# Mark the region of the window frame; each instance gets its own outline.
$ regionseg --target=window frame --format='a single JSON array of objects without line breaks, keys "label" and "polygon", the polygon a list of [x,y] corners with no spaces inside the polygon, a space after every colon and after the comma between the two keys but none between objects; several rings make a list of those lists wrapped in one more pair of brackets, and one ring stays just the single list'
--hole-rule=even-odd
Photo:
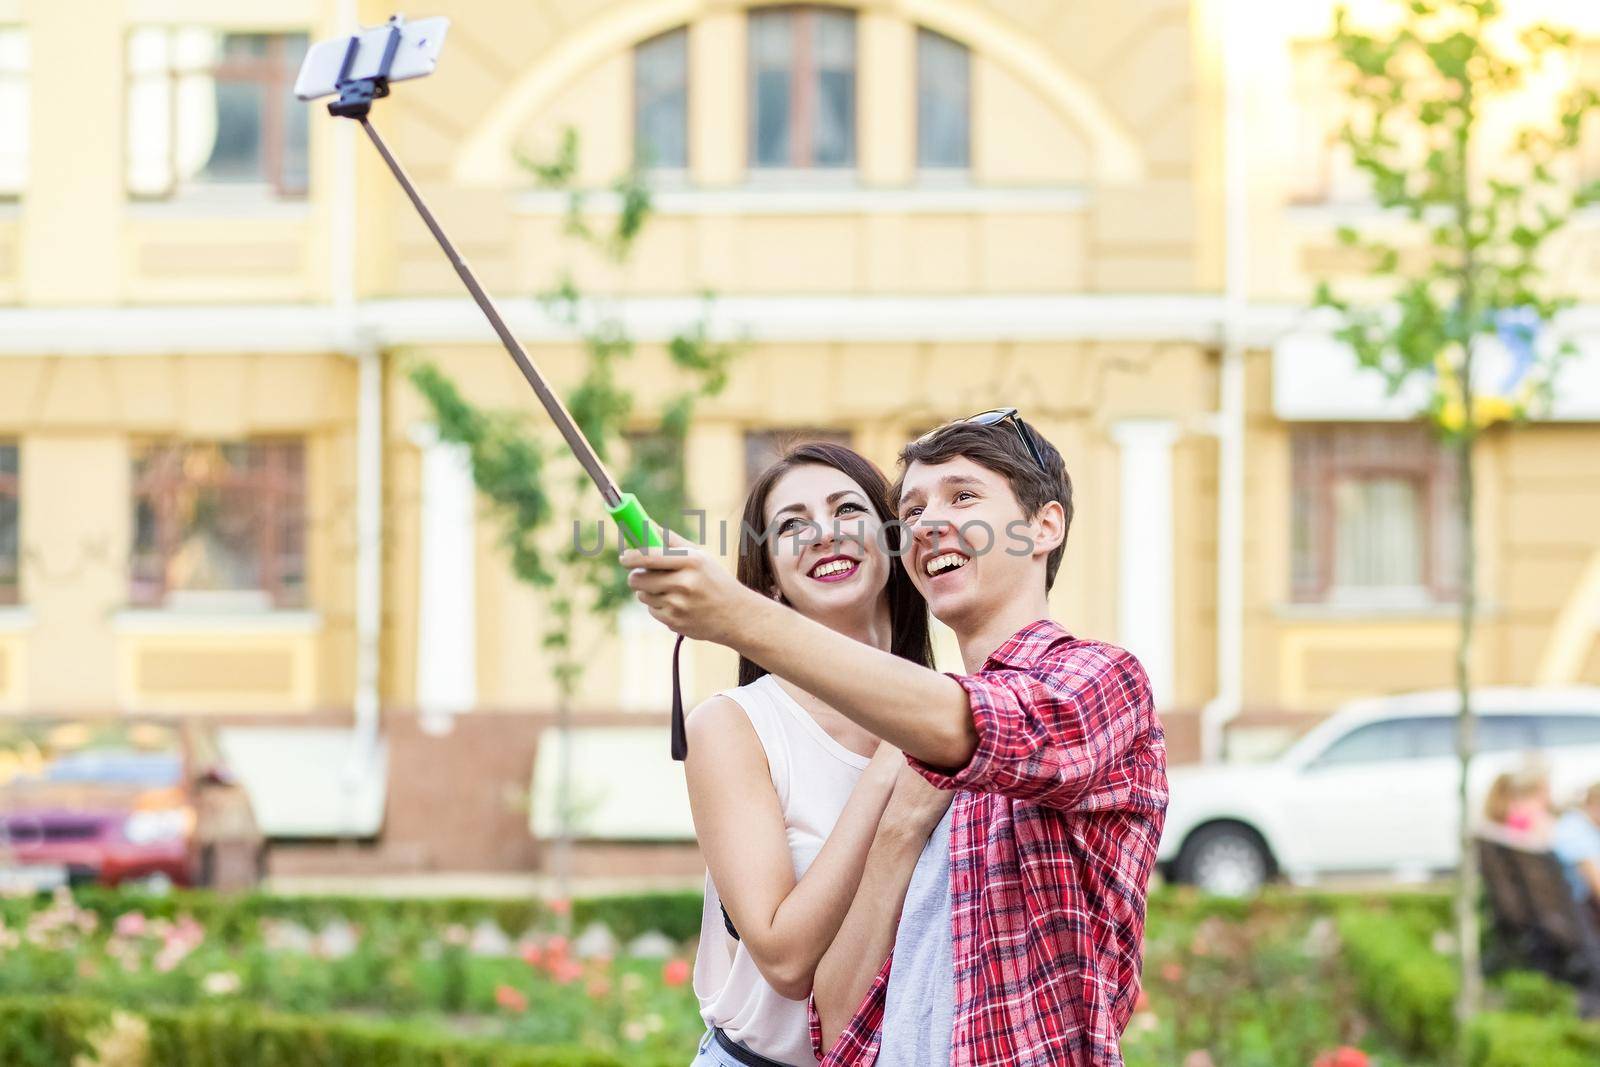
[{"label": "window frame", "polygon": [[21,452],[20,443],[13,439],[0,440],[0,452],[8,451],[13,454],[15,472],[11,473],[0,468],[0,497],[11,501],[17,517],[16,555],[11,564],[12,579],[8,582],[0,579],[0,607],[11,607],[21,604],[21,566],[22,562],[21,539]]},{"label": "window frame", "polygon": [[[266,29],[186,23],[132,25],[124,36],[123,57],[127,65],[133,36],[142,30],[160,30],[168,36],[168,58],[164,71],[168,86],[168,186],[163,192],[137,191],[128,186],[128,104],[135,78],[154,75],[136,75],[128,64],[123,76],[124,195],[133,203],[157,204],[236,194],[243,196],[264,193],[274,202],[300,203],[309,200],[312,170],[310,126],[306,136],[306,179],[303,187],[291,187],[284,181],[285,137],[290,106],[306,106],[292,98],[296,72],[285,65],[285,46],[289,38],[304,38],[309,49],[311,36],[308,30]],[[218,84],[225,82],[263,85],[260,150],[262,177],[252,181],[182,181],[178,175],[177,154],[179,139],[178,85],[183,77],[202,72]],[[221,44],[217,62],[209,68],[181,69],[171,56],[177,33],[191,28],[214,32]],[[264,57],[227,56],[227,37],[265,37],[269,53]]]},{"label": "window frame", "polygon": [[[693,81],[688,24],[684,24],[636,42],[630,51],[633,77],[631,87],[632,157],[635,168],[654,177],[670,177],[687,175],[692,165],[692,142],[690,124],[690,103]],[[666,164],[653,163],[643,157],[640,150],[643,144],[641,124],[642,106],[639,63],[641,49],[675,36],[682,40],[683,56],[683,70],[682,87],[683,158],[681,162]]]},{"label": "window frame", "polygon": [[[919,174],[943,177],[954,177],[969,174],[972,168],[972,131],[972,51],[964,42],[922,25],[916,25],[915,77],[915,100],[916,134],[914,147],[916,167]],[[924,127],[922,119],[922,105],[924,62],[923,41],[934,39],[955,46],[961,53],[965,66],[964,70],[962,161],[958,163],[928,163],[923,161]]]},{"label": "window frame", "polygon": [[[223,478],[203,481],[206,487],[247,491],[252,502],[258,583],[252,588],[216,592],[265,593],[273,610],[301,610],[309,605],[310,589],[307,507],[310,451],[305,438],[293,436],[262,436],[239,439],[154,439],[138,442],[130,458],[131,485],[130,494],[134,542],[130,548],[128,583],[129,604],[139,609],[172,610],[168,570],[172,555],[182,543],[182,526],[172,515],[174,494],[191,483],[182,473],[182,461],[193,449],[238,446],[267,449],[263,470],[227,471]],[[283,562],[293,557],[285,551],[279,536],[285,508],[300,527],[300,581],[292,586],[285,583]],[[139,508],[149,499],[156,531],[149,576],[140,573],[146,559],[139,546]],[[138,468],[149,456],[164,450],[177,451],[176,459],[143,471]],[[291,475],[287,457],[298,449],[298,481]]]},{"label": "window frame", "polygon": [[[817,175],[852,176],[859,167],[860,145],[860,21],[856,9],[826,4],[783,4],[754,8],[748,14],[745,38],[747,74],[745,91],[748,114],[746,153],[746,172],[772,181],[808,180]],[[839,16],[849,21],[852,38],[850,63],[851,95],[848,159],[838,164],[815,162],[817,129],[817,95],[814,84],[822,68],[815,63],[816,17],[819,13]],[[757,19],[787,17],[790,21],[790,60],[788,68],[788,149],[786,161],[777,165],[759,162],[758,151],[761,112],[757,87],[762,68],[757,63],[753,46]]]},{"label": "window frame", "polygon": [[[1290,426],[1290,598],[1298,605],[1425,606],[1454,603],[1460,598],[1457,577],[1441,541],[1454,536],[1446,528],[1452,509],[1440,505],[1460,489],[1457,459],[1419,424],[1307,423]],[[1338,484],[1347,480],[1372,480],[1382,478],[1411,481],[1418,487],[1421,584],[1417,587],[1339,587],[1335,573],[1338,557],[1338,517],[1335,495]],[[1309,491],[1311,580],[1303,578],[1299,546],[1295,544],[1299,524],[1300,492]],[[1388,434],[1396,444],[1412,438],[1405,448],[1367,449],[1365,455],[1352,456],[1350,442],[1370,433]],[[1426,598],[1421,603],[1406,595],[1415,588]]]},{"label": "window frame", "polygon": [[[742,443],[744,452],[745,494],[763,471],[788,449],[803,444],[818,441],[837,444],[853,448],[855,435],[849,427],[803,426],[748,426],[743,430]],[[759,441],[766,443],[766,451],[774,455],[763,464],[757,464],[758,453],[753,450]]]}]

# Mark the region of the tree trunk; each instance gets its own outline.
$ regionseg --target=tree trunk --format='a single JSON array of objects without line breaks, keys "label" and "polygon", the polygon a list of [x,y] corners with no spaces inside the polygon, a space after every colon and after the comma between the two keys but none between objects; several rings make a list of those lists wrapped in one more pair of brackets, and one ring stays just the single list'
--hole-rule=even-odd
[{"label": "tree trunk", "polygon": [[1468,1067],[1471,1022],[1483,1007],[1478,903],[1479,873],[1471,810],[1469,772],[1476,745],[1471,683],[1471,661],[1476,605],[1475,476],[1473,460],[1478,431],[1474,401],[1474,346],[1480,327],[1476,255],[1472,219],[1472,134],[1476,124],[1471,79],[1462,82],[1462,123],[1454,138],[1461,181],[1455,206],[1463,253],[1460,300],[1462,358],[1458,380],[1463,422],[1457,442],[1460,463],[1459,522],[1462,555],[1459,580],[1460,626],[1455,668],[1459,704],[1457,721],[1459,858],[1455,890],[1454,911],[1459,964],[1459,988],[1455,1011],[1457,1030],[1454,1055],[1458,1067]]},{"label": "tree trunk", "polygon": [[1473,451],[1476,434],[1469,405],[1467,412],[1467,425],[1459,444],[1461,486],[1459,520],[1463,556],[1460,574],[1460,628],[1455,667],[1459,703],[1456,736],[1459,765],[1458,796],[1459,803],[1458,832],[1460,855],[1455,894],[1454,911],[1460,966],[1460,986],[1456,1007],[1458,1065],[1467,1063],[1468,1030],[1472,1019],[1480,1011],[1483,993],[1480,958],[1479,875],[1473,828],[1473,813],[1469,805],[1469,770],[1475,747],[1475,722],[1472,700],[1470,668],[1476,604],[1475,580],[1476,558],[1473,515],[1474,489]]},{"label": "tree trunk", "polygon": [[[572,847],[573,843],[572,790],[572,697],[564,683],[560,688],[557,733],[558,752],[556,797],[557,815],[557,835],[553,851],[552,866],[558,899],[570,902],[572,897]],[[570,910],[563,908],[556,916],[558,926],[564,934],[569,932]]]}]

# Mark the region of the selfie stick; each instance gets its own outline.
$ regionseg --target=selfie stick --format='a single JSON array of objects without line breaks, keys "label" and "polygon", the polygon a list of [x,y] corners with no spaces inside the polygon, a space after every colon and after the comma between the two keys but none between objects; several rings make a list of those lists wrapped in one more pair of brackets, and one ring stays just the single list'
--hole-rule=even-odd
[{"label": "selfie stick", "polygon": [[389,95],[388,76],[400,43],[403,20],[397,15],[388,20],[389,34],[376,76],[352,79],[348,76],[359,50],[359,35],[350,37],[336,84],[340,98],[327,106],[332,115],[357,120],[390,169],[544,407],[574,455],[599,490],[609,514],[633,546],[664,546],[662,535],[633,494],[622,492],[602,461],[504,321],[495,306],[455,248],[400,165],[368,119],[373,100]]}]

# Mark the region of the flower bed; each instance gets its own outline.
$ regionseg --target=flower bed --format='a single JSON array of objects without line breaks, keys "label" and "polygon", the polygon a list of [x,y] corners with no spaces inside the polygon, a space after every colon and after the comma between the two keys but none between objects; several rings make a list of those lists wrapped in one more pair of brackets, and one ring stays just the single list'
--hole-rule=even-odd
[{"label": "flower bed", "polygon": [[454,921],[431,927],[420,923],[408,903],[389,915],[374,906],[359,912],[371,925],[351,922],[335,910],[320,928],[256,911],[247,919],[216,907],[196,909],[218,924],[214,930],[183,908],[134,897],[124,911],[88,907],[63,892],[43,906],[13,906],[0,930],[0,996],[57,994],[147,1012],[157,1009],[257,1007],[304,1016],[338,1013],[366,1020],[408,1018],[416,1030],[441,1037],[472,1036],[533,1046],[564,1044],[633,1060],[692,1049],[701,1031],[683,944],[656,932],[635,940],[634,947],[654,949],[657,959],[625,956],[610,929],[593,923],[577,941],[557,932],[558,908],[537,925],[510,935],[483,913],[473,926]]},{"label": "flower bed", "polygon": [[[91,1049],[101,1062],[129,1067],[399,1064],[405,1067],[529,1067],[687,1064],[702,1029],[688,981],[699,903],[690,893],[554,903],[239,897],[181,893],[149,898],[97,890],[52,898],[0,900],[0,1064],[56,1067]],[[1129,1067],[1410,1067],[1447,1062],[1454,1039],[1451,1007],[1456,988],[1446,900],[1436,895],[1347,896],[1277,892],[1247,904],[1164,890],[1151,898],[1143,993],[1123,1045]],[[1493,1012],[1477,1020],[1470,1035],[1471,1067],[1572,1067],[1600,1063],[1600,1027],[1577,1020],[1572,991],[1538,976],[1511,974],[1492,982]]]}]

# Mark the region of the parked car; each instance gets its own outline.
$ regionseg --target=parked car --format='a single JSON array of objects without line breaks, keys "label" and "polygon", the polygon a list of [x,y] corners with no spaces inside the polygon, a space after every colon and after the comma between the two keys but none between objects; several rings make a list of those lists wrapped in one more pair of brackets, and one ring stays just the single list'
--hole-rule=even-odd
[{"label": "parked car", "polygon": [[246,888],[259,881],[264,865],[264,844],[245,794],[223,766],[210,730],[202,724],[132,716],[111,718],[25,718],[0,720],[0,890],[39,891],[65,883],[203,885],[226,889]]},{"label": "parked car", "polygon": [[[1458,764],[1455,753],[1457,693],[1433,691],[1348,704],[1268,762],[1171,768],[1171,799],[1157,864],[1169,879],[1221,894],[1248,895],[1276,876],[1301,884],[1332,873],[1386,873],[1411,878],[1452,871],[1458,864]],[[1469,777],[1469,810],[1476,817],[1492,778],[1538,752],[1551,771],[1553,792],[1559,800],[1600,779],[1600,689],[1538,689],[1496,688],[1476,691],[1477,751]]]}]

